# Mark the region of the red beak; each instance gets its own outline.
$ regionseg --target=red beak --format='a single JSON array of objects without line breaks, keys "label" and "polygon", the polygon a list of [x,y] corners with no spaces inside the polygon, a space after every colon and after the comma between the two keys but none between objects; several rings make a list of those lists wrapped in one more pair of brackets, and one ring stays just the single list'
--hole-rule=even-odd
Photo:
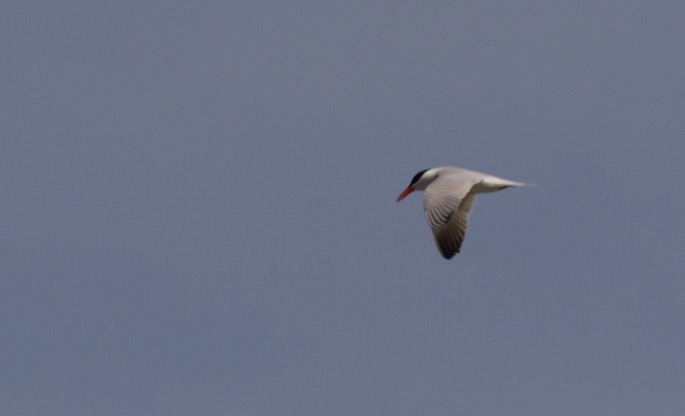
[{"label": "red beak", "polygon": [[412,186],[408,186],[407,188],[402,191],[402,192],[398,197],[396,201],[397,202],[401,201],[403,199],[408,195],[414,191],[414,189]]}]

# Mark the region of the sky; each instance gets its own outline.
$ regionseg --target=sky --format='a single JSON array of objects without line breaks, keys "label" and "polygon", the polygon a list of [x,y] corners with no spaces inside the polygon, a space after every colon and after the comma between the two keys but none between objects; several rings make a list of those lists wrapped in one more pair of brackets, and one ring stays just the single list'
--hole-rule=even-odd
[{"label": "sky", "polygon": [[[683,207],[685,132],[685,4],[680,1],[465,1],[451,2],[373,1],[168,1],[160,2],[8,1],[1,7],[0,216],[0,413],[8,415],[458,415],[685,415],[685,287]],[[537,185],[478,196],[461,253],[449,262],[439,256],[422,211],[422,195],[417,192],[398,204],[394,200],[418,170],[451,164]]]}]

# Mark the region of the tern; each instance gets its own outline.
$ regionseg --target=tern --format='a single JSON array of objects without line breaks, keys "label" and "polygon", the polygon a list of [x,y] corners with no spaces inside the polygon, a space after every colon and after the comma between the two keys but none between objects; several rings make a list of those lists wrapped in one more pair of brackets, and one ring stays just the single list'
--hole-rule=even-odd
[{"label": "tern", "polygon": [[413,192],[419,190],[424,190],[424,210],[427,221],[432,230],[436,243],[441,255],[446,259],[450,259],[459,252],[467,229],[469,215],[477,193],[495,192],[510,187],[521,187],[529,184],[509,180],[476,171],[455,167],[438,167],[419,171],[412,179],[410,183],[397,198],[397,203]]}]

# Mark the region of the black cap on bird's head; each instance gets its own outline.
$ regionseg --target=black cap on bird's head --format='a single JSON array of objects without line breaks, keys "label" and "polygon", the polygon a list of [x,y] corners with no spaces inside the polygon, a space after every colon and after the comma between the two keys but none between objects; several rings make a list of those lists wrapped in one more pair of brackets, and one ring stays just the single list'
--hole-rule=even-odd
[{"label": "black cap on bird's head", "polygon": [[411,179],[410,186],[414,185],[423,175],[424,173],[428,171],[428,169],[425,169],[420,171]]},{"label": "black cap on bird's head", "polygon": [[398,197],[396,202],[398,202],[405,198],[408,195],[415,190],[415,184],[418,182],[425,172],[426,172],[430,169],[425,169],[420,171],[412,178],[412,179],[409,185]]}]

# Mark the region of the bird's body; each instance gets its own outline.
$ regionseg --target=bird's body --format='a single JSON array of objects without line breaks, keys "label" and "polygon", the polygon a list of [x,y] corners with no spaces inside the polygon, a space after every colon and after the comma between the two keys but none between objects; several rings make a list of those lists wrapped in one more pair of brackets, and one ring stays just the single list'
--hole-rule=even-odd
[{"label": "bird's body", "polygon": [[464,238],[468,223],[468,219],[476,194],[496,191],[509,187],[519,187],[527,184],[508,180],[491,175],[457,167],[439,167],[418,172],[414,177],[409,186],[397,197],[398,202],[415,190],[424,190],[424,209],[427,221],[431,228],[440,253],[444,258],[449,259],[459,252]]}]

